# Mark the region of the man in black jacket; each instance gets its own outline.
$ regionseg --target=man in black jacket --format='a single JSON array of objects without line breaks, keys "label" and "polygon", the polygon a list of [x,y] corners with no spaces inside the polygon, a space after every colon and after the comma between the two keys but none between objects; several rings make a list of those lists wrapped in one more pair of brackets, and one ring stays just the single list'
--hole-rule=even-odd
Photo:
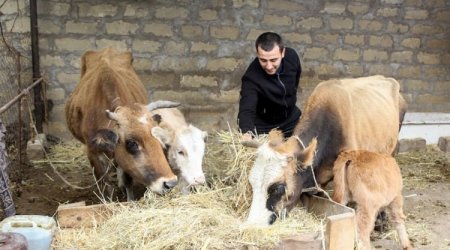
[{"label": "man in black jacket", "polygon": [[296,105],[297,100],[296,95],[301,73],[301,67],[299,58],[296,52],[292,48],[284,47],[281,36],[276,33],[271,32],[267,32],[260,35],[255,42],[257,56],[248,67],[242,78],[242,83],[240,97],[238,120],[238,124],[243,136],[242,141],[252,140],[252,133],[265,134],[274,128],[281,129],[286,137],[292,135],[293,130],[301,115],[301,111]]}]

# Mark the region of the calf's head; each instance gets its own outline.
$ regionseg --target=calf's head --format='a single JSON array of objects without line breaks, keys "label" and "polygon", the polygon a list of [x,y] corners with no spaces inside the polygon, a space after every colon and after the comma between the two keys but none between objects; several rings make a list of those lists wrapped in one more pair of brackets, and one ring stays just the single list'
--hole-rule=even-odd
[{"label": "calf's head", "polygon": [[205,140],[208,132],[203,131],[192,125],[178,131],[170,132],[160,127],[153,128],[152,133],[157,137],[162,139],[162,143],[168,148],[167,157],[170,165],[175,172],[177,172],[180,177],[180,181],[185,181],[188,186],[192,186],[206,183],[205,182],[205,176],[203,172],[202,165],[205,149]]},{"label": "calf's head", "polygon": [[249,176],[249,181],[252,187],[252,202],[246,224],[267,225],[272,224],[281,213],[285,211],[288,212],[296,205],[299,200],[303,183],[300,173],[305,166],[311,166],[317,142],[314,138],[308,147],[304,148],[297,137],[291,137],[285,141],[280,131],[271,131],[269,135],[269,141],[258,148],[255,162]]},{"label": "calf's head", "polygon": [[109,119],[116,122],[115,128],[111,130],[103,129],[98,131],[93,141],[98,148],[104,148],[114,154],[114,160],[120,168],[133,178],[133,181],[140,183],[146,186],[152,191],[158,193],[163,193],[169,190],[177,184],[177,178],[170,168],[158,139],[149,132],[158,124],[148,111],[148,108],[155,108],[153,103],[147,106],[139,104],[118,107],[114,112],[107,110],[106,114]]}]

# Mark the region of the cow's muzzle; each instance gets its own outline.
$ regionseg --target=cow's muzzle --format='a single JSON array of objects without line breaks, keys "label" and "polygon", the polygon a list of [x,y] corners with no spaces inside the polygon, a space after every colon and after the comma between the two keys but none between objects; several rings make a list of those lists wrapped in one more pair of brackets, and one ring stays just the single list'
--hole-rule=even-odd
[{"label": "cow's muzzle", "polygon": [[147,187],[153,192],[160,194],[164,194],[168,192],[174,187],[177,185],[178,181],[177,177],[175,176],[172,178],[160,178],[154,182],[149,186]]},{"label": "cow's muzzle", "polygon": [[168,180],[163,182],[163,188],[165,191],[165,192],[169,191],[174,187],[177,185],[178,181],[177,179],[171,179],[173,180]]}]

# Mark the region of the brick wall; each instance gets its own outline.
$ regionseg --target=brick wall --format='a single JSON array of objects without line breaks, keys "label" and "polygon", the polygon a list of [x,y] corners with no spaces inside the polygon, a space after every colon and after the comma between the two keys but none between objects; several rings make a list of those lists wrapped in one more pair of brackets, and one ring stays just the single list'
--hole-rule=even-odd
[{"label": "brick wall", "polygon": [[247,65],[254,57],[254,41],[260,33],[269,30],[278,32],[284,37],[286,44],[299,52],[303,66],[298,105],[302,106],[314,87],[321,81],[332,78],[353,77],[380,74],[396,78],[400,83],[410,111],[432,112],[450,112],[450,0],[349,0],[343,1],[231,0],[192,1],[184,0],[125,1],[107,0],[39,0],[38,5],[39,28],[40,36],[39,42],[42,73],[48,80],[48,97],[54,101],[56,107],[51,111],[48,132],[60,136],[68,136],[64,118],[64,102],[79,80],[80,57],[85,50],[99,49],[109,46],[132,51],[137,72],[147,87],[151,99],[167,99],[181,101],[188,120],[204,129],[227,129],[227,122],[235,129],[241,77]]}]

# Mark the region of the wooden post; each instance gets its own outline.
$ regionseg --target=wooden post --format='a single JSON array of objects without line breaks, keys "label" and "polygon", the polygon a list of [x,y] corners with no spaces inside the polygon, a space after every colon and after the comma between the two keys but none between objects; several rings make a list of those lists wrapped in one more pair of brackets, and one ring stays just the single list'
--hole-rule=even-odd
[{"label": "wooden post", "polygon": [[343,214],[335,215],[327,217],[326,234],[326,240],[327,248],[325,249],[332,250],[353,250],[355,241],[355,221],[354,223],[355,218],[354,213],[345,213]]},{"label": "wooden post", "polygon": [[316,196],[312,196],[308,204],[308,210],[314,213],[318,216],[325,216],[327,219],[327,223],[325,233],[325,242],[327,250],[354,250],[356,235],[355,210],[337,203],[331,200]]}]

